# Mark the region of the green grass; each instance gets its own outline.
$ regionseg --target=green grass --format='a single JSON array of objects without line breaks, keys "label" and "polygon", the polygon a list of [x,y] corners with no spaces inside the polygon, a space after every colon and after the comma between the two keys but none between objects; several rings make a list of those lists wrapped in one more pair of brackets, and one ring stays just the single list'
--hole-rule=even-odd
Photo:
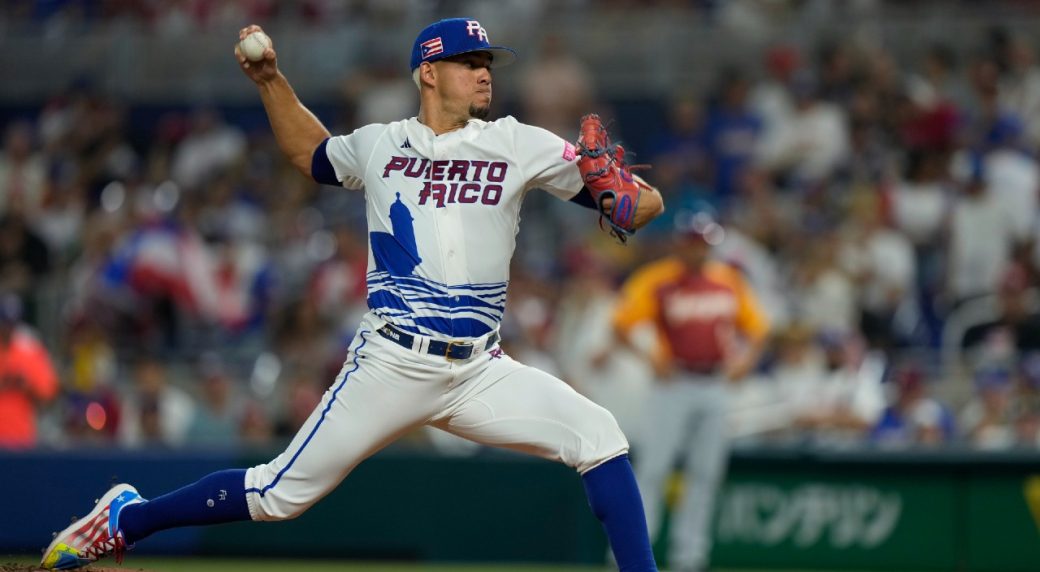
[{"label": "green grass", "polygon": [[[261,560],[229,559],[176,558],[136,557],[129,555],[122,565],[116,565],[114,561],[106,559],[91,567],[86,568],[87,572],[93,567],[133,571],[164,572],[279,572],[291,571],[312,572],[418,572],[422,571],[505,572],[603,572],[605,567],[574,567],[526,565],[452,564],[428,565],[360,562],[356,561],[267,559]],[[22,557],[0,557],[0,564],[36,565],[40,561],[36,558]]]},{"label": "green grass", "polygon": [[[130,554],[122,565],[117,566],[113,560],[107,559],[84,570],[89,572],[93,569],[122,570],[137,572],[348,572],[609,572],[606,566],[591,567],[583,566],[482,564],[465,563],[453,564],[429,564],[366,562],[349,560],[315,560],[222,558],[166,557],[136,557]],[[40,560],[35,557],[0,555],[0,570],[5,565],[16,564],[24,566],[35,566]],[[716,572],[829,572],[821,569],[803,570],[791,570],[712,569]]]},{"label": "green grass", "polygon": [[[296,571],[305,572],[504,572],[606,572],[606,567],[590,567],[538,565],[454,564],[406,564],[378,563],[338,560],[305,560],[271,559],[256,560],[232,558],[226,559],[136,557],[129,555],[122,565],[117,566],[114,561],[106,559],[98,564],[97,568],[133,571],[162,572],[274,572]],[[36,565],[39,558],[0,556],[0,567],[4,564]],[[752,570],[732,570],[728,572],[757,572]],[[789,569],[782,572],[797,572]],[[89,572],[94,566],[85,569]]]}]

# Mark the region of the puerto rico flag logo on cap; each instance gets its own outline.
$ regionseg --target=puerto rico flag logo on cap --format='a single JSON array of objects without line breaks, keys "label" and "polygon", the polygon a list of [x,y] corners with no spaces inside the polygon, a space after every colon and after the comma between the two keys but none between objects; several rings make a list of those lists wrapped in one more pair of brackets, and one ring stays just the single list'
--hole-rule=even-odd
[{"label": "puerto rico flag logo on cap", "polygon": [[422,43],[421,42],[422,54],[423,59],[442,53],[444,50],[442,38],[439,36]]}]

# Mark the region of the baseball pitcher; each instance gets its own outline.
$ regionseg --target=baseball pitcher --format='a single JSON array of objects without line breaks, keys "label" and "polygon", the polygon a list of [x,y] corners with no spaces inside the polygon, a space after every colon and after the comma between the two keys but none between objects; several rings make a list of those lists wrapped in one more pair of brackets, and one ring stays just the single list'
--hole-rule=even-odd
[{"label": "baseball pitcher", "polygon": [[[364,192],[369,235],[368,312],[354,339],[343,368],[287,449],[268,464],[213,473],[184,488],[145,501],[131,485],[119,484],[101,498],[91,513],[55,536],[41,563],[48,569],[75,569],[112,553],[119,559],[126,548],[155,532],[174,527],[246,520],[269,521],[296,518],[337,486],[362,461],[413,428],[430,425],[483,444],[521,451],[568,464],[581,474],[592,510],[603,524],[621,571],[655,571],[639,492],[627,456],[628,444],[612,415],[550,375],[514,361],[498,347],[499,334],[522,198],[537,188],[597,210],[609,229],[622,240],[664,210],[659,193],[627,170],[622,148],[612,145],[597,116],[583,117],[577,145],[511,117],[485,122],[492,99],[492,70],[514,60],[514,51],[490,44],[486,30],[474,19],[458,18],[439,21],[422,30],[412,48],[411,67],[421,100],[418,116],[396,122],[363,126],[349,135],[332,136],[298,99],[278,67],[273,44],[265,41],[261,59],[251,60],[235,48],[242,70],[257,86],[279,146],[296,168],[319,182]],[[261,29],[252,25],[240,31],[240,40]]]}]

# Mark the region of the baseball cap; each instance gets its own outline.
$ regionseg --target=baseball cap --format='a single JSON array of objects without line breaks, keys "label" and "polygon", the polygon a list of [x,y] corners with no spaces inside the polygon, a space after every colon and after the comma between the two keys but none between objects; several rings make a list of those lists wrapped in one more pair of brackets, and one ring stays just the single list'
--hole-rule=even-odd
[{"label": "baseball cap", "polygon": [[477,20],[470,18],[452,18],[438,21],[428,26],[419,34],[414,43],[411,58],[411,70],[415,70],[423,62],[431,62],[469,52],[484,51],[492,54],[491,68],[503,67],[516,60],[516,52],[508,47],[490,45],[486,31]]},{"label": "baseball cap", "polygon": [[703,211],[695,212],[683,210],[679,212],[675,217],[673,225],[675,234],[682,238],[701,238],[710,245],[714,246],[722,243],[725,235],[725,230],[710,213]]}]

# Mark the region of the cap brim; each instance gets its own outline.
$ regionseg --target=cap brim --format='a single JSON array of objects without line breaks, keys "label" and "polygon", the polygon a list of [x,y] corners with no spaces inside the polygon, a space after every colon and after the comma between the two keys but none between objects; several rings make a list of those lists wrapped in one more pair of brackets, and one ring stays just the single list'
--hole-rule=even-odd
[{"label": "cap brim", "polygon": [[515,51],[509,48],[497,46],[495,46],[480,51],[489,51],[493,57],[491,67],[494,68],[503,67],[514,63],[517,58],[517,55]]},{"label": "cap brim", "polygon": [[439,60],[444,59],[468,53],[481,52],[489,52],[492,56],[491,69],[507,66],[515,62],[517,58],[516,52],[509,48],[501,46],[490,46],[488,47],[483,47],[470,50],[466,50],[450,54],[437,58]]}]

